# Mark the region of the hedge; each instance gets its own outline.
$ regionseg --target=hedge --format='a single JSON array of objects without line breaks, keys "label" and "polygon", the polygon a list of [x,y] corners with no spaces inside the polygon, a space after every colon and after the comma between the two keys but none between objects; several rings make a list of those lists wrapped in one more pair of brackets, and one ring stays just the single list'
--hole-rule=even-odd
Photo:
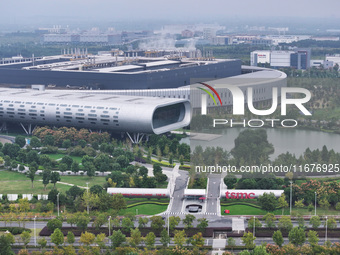
[{"label": "hedge", "polygon": [[11,234],[16,235],[20,234],[25,231],[31,232],[31,229],[27,229],[22,227],[0,227],[0,231],[3,232],[9,231]]},{"label": "hedge", "polygon": [[145,202],[140,202],[132,204],[127,205],[127,208],[129,208],[141,205],[148,204],[163,205],[169,205],[169,203],[155,202],[151,202],[147,201]]}]

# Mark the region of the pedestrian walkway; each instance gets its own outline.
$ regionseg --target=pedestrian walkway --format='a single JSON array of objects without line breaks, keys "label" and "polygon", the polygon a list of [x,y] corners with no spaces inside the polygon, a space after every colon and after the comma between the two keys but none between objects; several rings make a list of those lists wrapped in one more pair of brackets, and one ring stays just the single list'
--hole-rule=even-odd
[{"label": "pedestrian walkway", "polygon": [[232,218],[232,231],[237,231],[239,233],[241,231],[243,231],[244,233],[245,229],[244,218]]}]

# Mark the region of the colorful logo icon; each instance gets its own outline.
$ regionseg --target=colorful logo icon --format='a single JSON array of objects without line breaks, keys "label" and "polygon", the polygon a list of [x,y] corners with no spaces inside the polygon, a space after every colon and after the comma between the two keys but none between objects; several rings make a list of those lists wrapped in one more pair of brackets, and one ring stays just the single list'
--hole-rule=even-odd
[{"label": "colorful logo icon", "polygon": [[[222,102],[220,97],[216,90],[211,86],[205,83],[201,82],[198,83],[201,84],[205,86],[211,90],[217,97],[218,98],[221,105],[222,107]],[[200,89],[205,92],[211,97],[214,102],[214,103],[217,107],[217,103],[213,95],[209,90],[202,88],[198,87],[198,89]]]}]

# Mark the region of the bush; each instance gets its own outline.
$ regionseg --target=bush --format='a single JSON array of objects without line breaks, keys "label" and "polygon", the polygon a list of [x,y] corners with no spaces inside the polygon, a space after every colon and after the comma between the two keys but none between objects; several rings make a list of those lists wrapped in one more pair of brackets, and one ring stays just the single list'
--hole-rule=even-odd
[{"label": "bush", "polygon": [[61,221],[57,219],[53,219],[49,220],[47,224],[47,228],[52,232],[54,232],[54,230],[58,228],[59,229],[63,228],[62,227],[62,221]]},{"label": "bush", "polygon": [[25,231],[30,232],[32,231],[29,229],[24,228],[20,227],[0,227],[0,231],[3,232],[7,231],[8,230],[12,235],[16,235],[20,234]]}]

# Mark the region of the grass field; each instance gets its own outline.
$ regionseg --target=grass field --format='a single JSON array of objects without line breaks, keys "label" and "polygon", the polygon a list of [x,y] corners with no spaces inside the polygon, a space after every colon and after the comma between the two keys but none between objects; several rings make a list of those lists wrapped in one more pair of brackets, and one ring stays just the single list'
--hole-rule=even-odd
[{"label": "grass field", "polygon": [[138,215],[153,215],[161,213],[167,210],[168,205],[163,205],[147,204],[143,204],[145,205],[140,205],[125,209],[126,210],[122,210],[118,213],[121,215],[123,215],[128,212],[135,214],[137,213],[137,209],[138,211]]},{"label": "grass field", "polygon": [[[221,214],[224,215],[263,215],[267,214],[267,212],[261,209],[246,205],[236,205],[224,206],[225,205],[221,206]],[[332,209],[328,209],[328,210],[317,207],[317,215],[340,215],[340,212]],[[300,213],[304,215],[314,215],[314,209],[311,213],[305,208],[293,208],[291,212],[295,212]],[[282,209],[278,209],[273,212],[276,215],[282,215]],[[290,208],[285,208],[284,211],[284,215],[288,215],[290,214],[289,209]],[[231,211],[230,212],[229,214],[225,214],[223,211],[227,209]]]},{"label": "grass field", "polygon": [[[59,154],[45,154],[52,159],[56,160],[60,160],[61,159],[65,156],[67,155],[65,154],[57,153]],[[79,163],[81,163],[82,157],[73,156],[69,156],[76,162]]]},{"label": "grass field", "polygon": [[[31,181],[23,174],[15,172],[9,171],[0,171],[0,194],[47,194],[53,188],[53,184],[48,184],[45,192],[42,182],[38,180],[41,180],[41,176],[36,175],[36,179],[34,182],[34,189],[31,188]],[[61,182],[63,182],[79,186],[86,187],[86,182],[88,182],[90,187],[97,184],[102,185],[105,181],[105,177],[101,176],[91,178],[87,176],[61,176]],[[63,184],[57,183],[56,186],[59,191],[65,192],[72,186]]]}]

